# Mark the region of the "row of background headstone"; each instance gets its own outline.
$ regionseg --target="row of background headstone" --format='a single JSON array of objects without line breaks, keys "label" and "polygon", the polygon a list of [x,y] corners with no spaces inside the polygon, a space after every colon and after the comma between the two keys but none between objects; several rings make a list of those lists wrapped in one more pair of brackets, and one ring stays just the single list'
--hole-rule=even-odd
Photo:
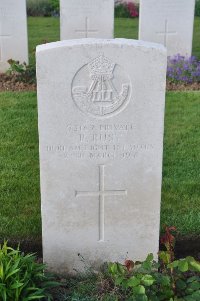
[{"label": "row of background headstone", "polygon": [[[168,50],[168,55],[172,56],[178,54],[191,56],[192,47],[194,15],[195,0],[140,0],[140,7],[139,34],[139,39],[164,44]],[[114,0],[74,0],[72,1],[60,0],[60,28],[61,40],[79,38],[113,38],[114,28]],[[4,72],[8,67],[7,59],[11,59],[28,63],[28,48],[27,29],[26,6],[26,0],[0,0],[0,71]]]},{"label": "row of background headstone", "polygon": [[[190,57],[192,49],[193,32],[194,16],[195,0],[140,0],[139,36],[140,40],[148,41],[162,44],[167,47],[169,56],[179,54]],[[114,0],[109,0],[100,1],[98,0],[85,0],[82,3],[80,0],[72,1],[60,0],[61,22],[61,40],[76,38],[113,38],[114,26]]]}]

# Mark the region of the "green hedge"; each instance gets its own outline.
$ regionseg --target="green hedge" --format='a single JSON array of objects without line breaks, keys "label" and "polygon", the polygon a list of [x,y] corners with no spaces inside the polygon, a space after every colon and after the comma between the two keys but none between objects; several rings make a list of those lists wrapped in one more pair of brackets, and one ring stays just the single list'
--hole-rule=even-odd
[{"label": "green hedge", "polygon": [[124,18],[129,18],[129,11],[126,5],[122,4],[119,4],[115,6],[115,17]]},{"label": "green hedge", "polygon": [[[27,0],[27,12],[28,16],[46,16],[59,15],[59,0]],[[115,16],[118,17],[126,17],[124,18],[130,17],[130,13],[126,5],[122,4],[118,4],[115,8]],[[200,16],[200,0],[196,0],[195,11],[195,16]]]},{"label": "green hedge", "polygon": [[58,15],[59,13],[59,0],[27,0],[27,12],[28,16],[47,16]]},{"label": "green hedge", "polygon": [[195,11],[195,16],[200,16],[200,0],[196,0]]}]

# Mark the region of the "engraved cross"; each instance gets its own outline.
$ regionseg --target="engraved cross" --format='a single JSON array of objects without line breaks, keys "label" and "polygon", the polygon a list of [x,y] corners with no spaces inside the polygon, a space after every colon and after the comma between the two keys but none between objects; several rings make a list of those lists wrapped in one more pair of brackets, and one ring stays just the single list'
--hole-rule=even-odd
[{"label": "engraved cross", "polygon": [[163,32],[156,32],[156,34],[160,35],[164,35],[164,45],[166,48],[167,44],[167,41],[168,35],[174,35],[178,33],[175,31],[168,31],[168,20],[165,20],[165,28]]},{"label": "engraved cross", "polygon": [[126,196],[127,194],[127,190],[105,190],[105,165],[99,165],[99,191],[75,191],[75,197],[98,197],[99,199],[99,242],[103,242],[104,240],[105,219],[105,197],[108,196]]},{"label": "engraved cross", "polygon": [[75,30],[76,33],[80,33],[84,34],[85,38],[88,38],[89,34],[92,33],[96,33],[99,31],[97,30],[89,29],[89,19],[87,16],[85,19],[85,28],[82,30]]}]

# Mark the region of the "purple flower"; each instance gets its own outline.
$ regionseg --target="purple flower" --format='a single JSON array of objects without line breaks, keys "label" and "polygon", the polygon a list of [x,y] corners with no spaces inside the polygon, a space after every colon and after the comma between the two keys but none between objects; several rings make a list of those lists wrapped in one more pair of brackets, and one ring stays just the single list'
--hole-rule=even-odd
[{"label": "purple flower", "polygon": [[179,82],[182,83],[187,83],[200,82],[200,61],[194,56],[189,57],[185,57],[179,54],[178,54],[173,57],[168,57],[167,77],[169,81],[177,83]]}]

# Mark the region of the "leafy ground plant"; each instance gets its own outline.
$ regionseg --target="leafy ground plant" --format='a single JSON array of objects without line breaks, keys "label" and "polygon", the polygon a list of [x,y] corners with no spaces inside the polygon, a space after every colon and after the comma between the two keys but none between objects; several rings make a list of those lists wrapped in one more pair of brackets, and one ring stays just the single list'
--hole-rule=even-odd
[{"label": "leafy ground plant", "polygon": [[144,262],[136,261],[126,260],[124,265],[117,263],[109,263],[109,272],[116,286],[121,288],[121,289],[128,298],[125,300],[142,301],[200,301],[200,279],[199,275],[200,271],[200,263],[195,260],[194,258],[189,256],[183,259],[178,260],[174,260],[174,245],[175,239],[171,232],[176,229],[173,227],[166,227],[164,236],[162,237],[161,242],[166,246],[166,251],[159,252],[159,262],[156,262],[153,257],[153,254],[149,254]]},{"label": "leafy ground plant", "polygon": [[7,61],[10,65],[10,66],[7,72],[9,75],[13,75],[17,76],[18,81],[21,82],[32,84],[32,83],[36,83],[36,69],[35,65],[28,65],[24,62],[25,63],[19,63],[19,61],[16,61],[11,59]]},{"label": "leafy ground plant", "polygon": [[168,60],[167,77],[170,82],[179,83],[192,84],[190,83],[200,82],[200,62],[195,56],[187,57],[182,56],[178,54],[177,55],[173,57],[169,57]]},{"label": "leafy ground plant", "polygon": [[0,248],[0,300],[5,301],[18,301],[41,300],[52,300],[52,296],[49,290],[50,289],[59,285],[57,282],[55,282],[52,276],[44,273],[45,265],[36,262],[36,258],[34,254],[25,255],[18,250],[20,249],[15,250],[7,246],[6,241]]},{"label": "leafy ground plant", "polygon": [[175,260],[174,252],[175,238],[173,233],[177,229],[174,227],[164,227],[164,234],[161,238],[161,242],[167,250],[159,252],[159,262],[154,261],[152,253],[148,255],[145,261],[141,262],[137,261],[126,260],[124,265],[117,263],[111,263],[103,265],[101,271],[97,273],[90,268],[88,271],[86,262],[83,260],[86,269],[84,274],[78,273],[76,277],[70,277],[62,287],[56,292],[54,301],[200,301],[200,279],[199,275],[200,269],[200,264],[193,257],[188,257],[179,260]]}]

